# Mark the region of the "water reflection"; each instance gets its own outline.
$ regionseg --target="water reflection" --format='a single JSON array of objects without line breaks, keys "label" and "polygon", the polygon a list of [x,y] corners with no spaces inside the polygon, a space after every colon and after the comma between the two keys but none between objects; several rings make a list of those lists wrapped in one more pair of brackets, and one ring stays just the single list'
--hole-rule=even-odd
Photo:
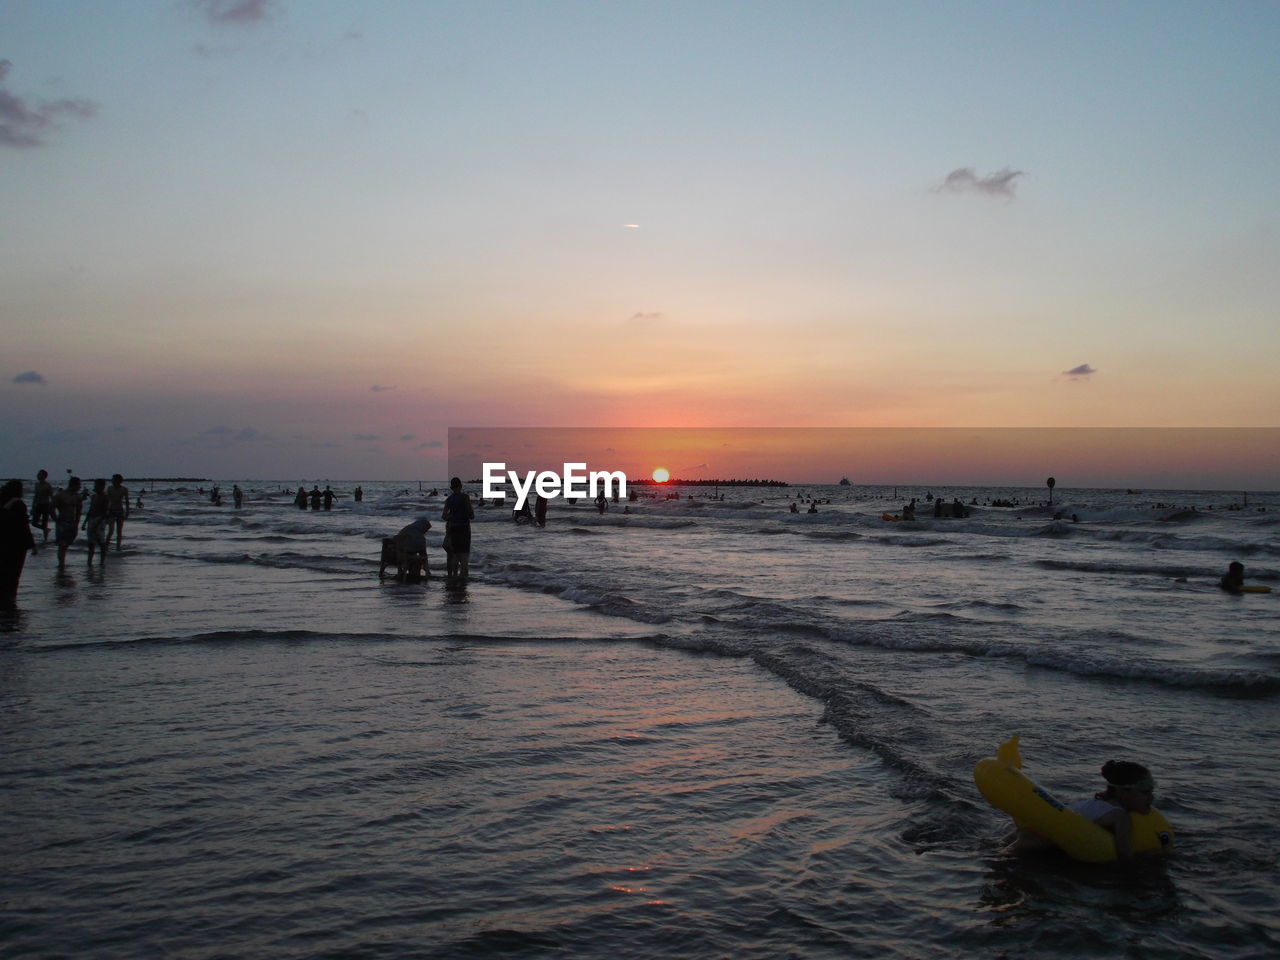
[{"label": "water reflection", "polygon": [[1081,863],[1051,853],[1041,856],[991,858],[988,862],[985,880],[978,898],[981,909],[991,914],[991,925],[1001,926],[1041,920],[1050,916],[1062,916],[1073,907],[1083,908],[1080,921],[1101,912],[1111,914],[1115,919],[1146,925],[1167,918],[1183,909],[1179,891],[1169,876],[1163,858],[1144,858],[1130,869],[1111,864],[1102,865]]},{"label": "water reflection", "polygon": [[75,588],[77,584],[76,579],[69,569],[65,569],[55,572],[55,584],[57,588],[54,595],[55,603],[61,606],[72,605],[78,602],[79,595]]}]

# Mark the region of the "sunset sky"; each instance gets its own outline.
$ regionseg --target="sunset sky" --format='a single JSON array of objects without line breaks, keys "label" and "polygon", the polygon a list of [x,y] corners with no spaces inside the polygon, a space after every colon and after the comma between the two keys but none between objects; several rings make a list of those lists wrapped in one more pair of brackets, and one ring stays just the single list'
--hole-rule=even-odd
[{"label": "sunset sky", "polygon": [[325,2],[321,0],[8,0],[0,5],[0,397],[0,474],[30,478],[34,471],[279,478],[441,478],[450,426],[1231,427],[1280,425],[1280,187],[1280,3],[710,2]]}]

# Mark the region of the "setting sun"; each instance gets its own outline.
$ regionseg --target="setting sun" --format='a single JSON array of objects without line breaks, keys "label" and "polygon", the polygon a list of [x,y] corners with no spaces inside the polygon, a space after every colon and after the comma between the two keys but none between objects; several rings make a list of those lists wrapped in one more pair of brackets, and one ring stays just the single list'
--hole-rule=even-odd
[{"label": "setting sun", "polygon": [[652,479],[658,483],[666,483],[670,478],[670,473],[665,467],[656,467],[652,473]]}]

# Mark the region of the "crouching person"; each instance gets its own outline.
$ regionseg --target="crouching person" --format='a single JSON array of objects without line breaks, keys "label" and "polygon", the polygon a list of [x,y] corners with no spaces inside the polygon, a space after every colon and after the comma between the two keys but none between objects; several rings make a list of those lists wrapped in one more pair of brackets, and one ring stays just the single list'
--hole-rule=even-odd
[{"label": "crouching person", "polygon": [[413,521],[392,537],[383,539],[379,578],[385,577],[388,566],[394,565],[396,569],[395,579],[402,582],[416,583],[430,576],[427,554],[426,532],[431,528],[430,521],[424,517]]}]

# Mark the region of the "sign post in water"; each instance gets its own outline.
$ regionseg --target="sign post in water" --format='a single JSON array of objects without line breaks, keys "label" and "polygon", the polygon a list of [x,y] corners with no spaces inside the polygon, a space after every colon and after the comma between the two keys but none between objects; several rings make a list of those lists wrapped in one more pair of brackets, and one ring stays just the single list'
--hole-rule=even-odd
[{"label": "sign post in water", "polygon": [[1053,492],[1056,482],[1054,477],[1049,477],[1046,482],[1049,492],[1049,504],[1052,505],[1053,501]]}]

